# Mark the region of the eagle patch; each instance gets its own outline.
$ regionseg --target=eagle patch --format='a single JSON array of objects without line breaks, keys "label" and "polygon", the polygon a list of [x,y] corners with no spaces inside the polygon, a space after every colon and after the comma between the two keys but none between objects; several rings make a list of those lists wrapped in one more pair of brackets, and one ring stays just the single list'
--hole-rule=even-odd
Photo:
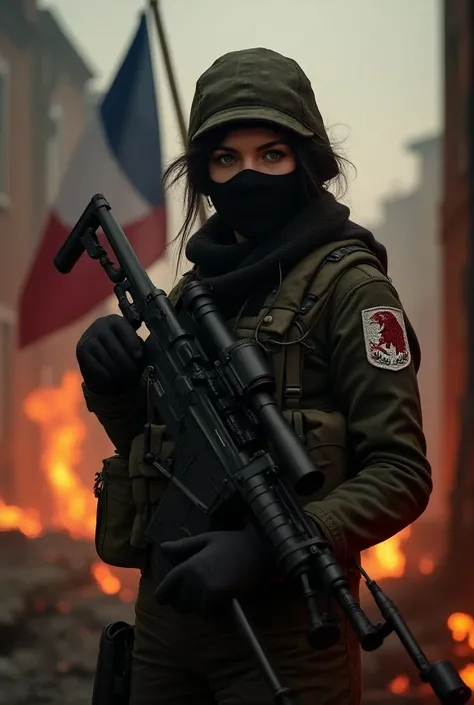
[{"label": "eagle patch", "polygon": [[404,317],[402,310],[390,307],[375,307],[363,310],[361,314],[367,359],[373,366],[393,371],[398,371],[407,367],[412,363]]}]

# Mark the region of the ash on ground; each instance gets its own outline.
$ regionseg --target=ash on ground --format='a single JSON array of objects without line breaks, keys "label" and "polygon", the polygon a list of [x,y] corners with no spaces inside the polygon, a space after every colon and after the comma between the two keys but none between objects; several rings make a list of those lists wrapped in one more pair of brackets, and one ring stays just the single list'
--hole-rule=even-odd
[{"label": "ash on ground", "polygon": [[[97,558],[91,543],[74,541],[63,535],[49,534],[34,540],[28,539],[18,532],[2,532],[0,538],[0,702],[10,705],[90,705],[100,634],[104,625],[113,621],[133,622],[133,601],[124,602],[116,596],[105,595],[93,576],[91,569]],[[454,611],[468,611],[468,605],[455,600],[442,600],[440,592],[429,577],[388,581],[384,587],[396,601],[429,660],[451,659],[459,670],[474,660],[474,651],[466,647],[463,652],[453,641],[446,625],[447,617]],[[419,677],[396,637],[392,634],[378,651],[363,655],[364,685],[363,705],[435,705],[437,701],[429,688],[420,684]],[[370,603],[364,598],[364,607]]]}]

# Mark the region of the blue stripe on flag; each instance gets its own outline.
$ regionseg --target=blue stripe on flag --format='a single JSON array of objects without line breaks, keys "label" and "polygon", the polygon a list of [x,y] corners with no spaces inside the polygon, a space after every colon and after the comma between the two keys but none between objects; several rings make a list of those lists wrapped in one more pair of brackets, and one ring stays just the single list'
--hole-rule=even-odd
[{"label": "blue stripe on flag", "polygon": [[103,100],[100,110],[100,114],[109,146],[118,162],[136,189],[151,206],[164,206],[164,196],[161,184],[162,170],[161,147],[157,104],[146,15],[142,13],[138,30],[109,90]]}]

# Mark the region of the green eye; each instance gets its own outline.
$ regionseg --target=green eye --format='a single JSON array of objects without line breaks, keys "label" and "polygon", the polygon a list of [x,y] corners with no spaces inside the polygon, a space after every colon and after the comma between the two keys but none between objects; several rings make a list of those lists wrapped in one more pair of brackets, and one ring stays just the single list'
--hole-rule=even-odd
[{"label": "green eye", "polygon": [[278,150],[271,150],[265,153],[265,159],[269,161],[272,161],[277,160],[283,156],[284,156],[284,153]]},{"label": "green eye", "polygon": [[232,155],[228,154],[221,154],[223,155],[218,155],[215,159],[216,163],[220,164],[227,165],[234,163],[235,159]]}]

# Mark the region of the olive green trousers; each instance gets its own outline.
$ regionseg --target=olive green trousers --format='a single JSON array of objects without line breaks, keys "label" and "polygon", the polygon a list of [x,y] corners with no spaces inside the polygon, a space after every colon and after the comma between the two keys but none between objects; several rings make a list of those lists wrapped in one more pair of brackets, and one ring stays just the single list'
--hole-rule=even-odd
[{"label": "olive green trousers", "polygon": [[[245,640],[231,617],[206,622],[196,616],[179,614],[170,607],[157,605],[153,598],[154,584],[146,574],[141,579],[136,607],[135,642],[132,672],[131,705],[272,705],[271,693]],[[315,651],[307,643],[307,613],[303,600],[291,585],[275,584],[258,591],[258,595],[242,604],[283,685],[297,693],[297,705],[360,705],[361,697],[359,647],[351,629],[341,620],[341,638],[335,646],[325,651]]]}]

